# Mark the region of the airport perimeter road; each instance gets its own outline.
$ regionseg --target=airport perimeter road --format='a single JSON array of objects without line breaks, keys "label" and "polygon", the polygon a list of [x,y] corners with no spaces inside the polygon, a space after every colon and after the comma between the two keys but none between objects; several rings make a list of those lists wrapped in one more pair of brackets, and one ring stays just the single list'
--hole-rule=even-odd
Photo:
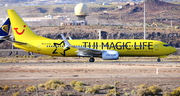
[{"label": "airport perimeter road", "polygon": [[126,61],[122,61],[124,62],[104,62],[84,63],[77,62],[73,63],[72,62],[60,63],[1,63],[0,66],[0,80],[21,80],[42,79],[97,79],[95,78],[101,79],[105,79],[110,78],[108,79],[117,78],[175,78],[180,79],[180,62],[176,61],[165,61],[158,63],[154,61],[155,62],[145,61],[147,62],[142,61],[134,62]]}]

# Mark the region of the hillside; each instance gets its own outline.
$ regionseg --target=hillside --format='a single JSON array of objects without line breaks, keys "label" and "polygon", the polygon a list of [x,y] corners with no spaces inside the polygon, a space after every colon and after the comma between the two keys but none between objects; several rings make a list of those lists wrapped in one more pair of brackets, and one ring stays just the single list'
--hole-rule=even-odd
[{"label": "hillside", "polygon": [[[100,26],[75,26],[57,27],[32,27],[33,31],[37,34],[41,36],[42,36],[53,39],[61,39],[60,33],[61,34],[62,32],[65,36],[69,36],[73,39],[98,39],[98,33],[99,29],[101,29],[102,35],[101,39],[143,39],[144,34],[143,32],[143,28],[141,27],[131,27],[113,26],[102,26],[98,25]],[[175,47],[180,47],[180,29],[174,29],[172,30],[168,28],[153,28],[149,27],[151,28],[146,28],[146,39],[154,40],[158,40],[169,43],[171,45]],[[9,42],[5,42],[2,44],[0,44],[0,49],[4,48],[9,49],[11,49],[11,45]]]},{"label": "hillside", "polygon": [[[180,26],[180,4],[174,4],[162,1],[156,0],[148,0],[145,2],[146,8],[146,21],[150,26],[153,22],[157,23],[170,25],[170,21],[172,20],[174,25]],[[131,23],[135,22],[139,22],[143,23],[143,17],[144,7],[144,3],[140,3],[142,4],[134,5],[127,5],[123,7],[123,9],[116,10],[115,12],[111,12],[107,14],[104,15],[106,15],[106,18],[104,18],[105,16],[102,15],[101,18],[104,19],[115,19],[119,21],[120,22],[127,22]]]},{"label": "hillside", "polygon": [[[55,26],[51,27],[47,26],[37,26],[37,24],[34,25],[36,26],[31,26],[34,31],[35,32],[39,35],[54,39],[59,39],[61,38],[59,34],[62,33],[68,34],[70,36],[74,39],[97,39],[98,37],[97,33],[100,28],[103,32],[102,37],[104,39],[142,39],[143,37],[143,8],[144,4],[142,2],[141,4],[135,5],[126,5],[121,9],[116,9],[117,5],[109,5],[105,6],[101,5],[88,5],[90,12],[89,16],[87,16],[87,20],[91,23],[92,22],[100,25],[78,26],[67,26],[63,27]],[[180,5],[157,0],[147,0],[146,5],[146,18],[147,26],[146,30],[147,34],[147,39],[156,40],[160,40],[164,42],[166,42],[176,47],[180,47],[180,33],[179,35],[180,29],[179,30],[180,22]],[[63,13],[63,5],[48,5],[46,6],[30,6],[8,7],[4,7],[0,8],[0,14],[2,14],[1,17],[3,17],[7,16],[6,9],[10,9],[8,8],[14,9],[23,17],[29,17],[44,16],[48,14],[55,15],[53,16],[60,15],[65,15],[74,16],[73,10],[75,6],[76,5],[67,5],[67,8],[66,13]],[[5,45],[0,45],[0,48],[12,48],[8,45],[11,45],[6,43]],[[173,26],[171,30],[170,25],[171,21]],[[112,25],[119,25],[117,26],[108,26],[105,24]]]},{"label": "hillside", "polygon": [[[92,4],[88,4],[89,10],[89,16],[87,16],[88,22],[94,22],[94,20],[97,20],[99,24],[109,24],[116,25],[118,24],[123,25],[138,26],[142,26],[143,21],[144,3],[141,3],[137,5],[130,5],[126,4],[122,9],[117,9],[118,5],[106,5]],[[180,4],[175,4],[157,0],[147,0],[146,3],[146,21],[148,25],[152,25],[150,24],[155,23],[159,26],[157,27],[164,27],[168,25],[170,25],[171,20],[174,26],[179,26],[180,24]],[[64,5],[46,5],[32,6],[28,6],[8,7],[1,7],[0,10],[0,18],[5,18],[7,15],[6,9],[14,9],[23,17],[44,17],[44,16],[49,14],[54,16],[59,15],[63,15],[70,16],[70,19],[73,15],[75,18],[74,14],[74,10],[75,4],[67,4],[66,6],[66,10],[64,13]],[[136,24],[139,23],[141,24]]]},{"label": "hillside", "polygon": [[[74,9],[76,5],[74,4],[67,4],[66,7],[65,13],[64,10],[64,5],[46,5],[30,6],[24,6],[8,7],[0,7],[0,18],[3,18],[7,16],[7,14],[6,10],[9,9],[13,9],[17,11],[22,17],[39,17],[44,16],[48,14],[53,15],[53,16],[65,14],[70,15],[74,15]],[[97,4],[88,4],[90,14],[94,12],[103,12],[105,10],[110,11],[114,10],[117,6],[118,5],[109,5],[105,6]]]}]

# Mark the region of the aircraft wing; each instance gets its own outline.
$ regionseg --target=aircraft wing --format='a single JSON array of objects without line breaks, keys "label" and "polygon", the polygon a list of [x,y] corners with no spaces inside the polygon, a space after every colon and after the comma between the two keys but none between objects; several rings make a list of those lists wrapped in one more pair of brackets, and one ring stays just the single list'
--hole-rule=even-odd
[{"label": "aircraft wing", "polygon": [[76,51],[78,56],[89,56],[87,57],[92,56],[98,56],[102,54],[103,50],[100,50],[88,48],[78,46],[74,46],[69,43],[66,39],[62,33],[61,36],[63,38],[65,45],[64,49],[68,47],[72,47],[78,49],[78,51]]},{"label": "aircraft wing", "polygon": [[102,54],[102,50],[99,50],[88,48],[77,46],[69,46],[77,49],[79,50],[75,52],[79,53],[76,55],[81,56],[98,56]]}]

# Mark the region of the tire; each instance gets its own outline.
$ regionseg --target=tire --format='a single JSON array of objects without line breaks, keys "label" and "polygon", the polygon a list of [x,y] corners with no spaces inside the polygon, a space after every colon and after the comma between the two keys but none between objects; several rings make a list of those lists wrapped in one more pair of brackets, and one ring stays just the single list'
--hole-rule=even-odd
[{"label": "tire", "polygon": [[90,62],[94,62],[96,60],[94,58],[90,58],[89,61]]},{"label": "tire", "polygon": [[158,57],[157,62],[161,62],[161,59],[159,58]]}]

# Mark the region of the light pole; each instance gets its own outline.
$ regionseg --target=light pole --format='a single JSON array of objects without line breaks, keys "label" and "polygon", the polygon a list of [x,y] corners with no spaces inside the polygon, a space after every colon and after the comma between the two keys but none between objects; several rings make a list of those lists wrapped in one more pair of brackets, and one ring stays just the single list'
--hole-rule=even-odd
[{"label": "light pole", "polygon": [[145,2],[147,0],[144,0],[144,41],[146,38],[146,18],[145,17],[146,13],[146,9]]}]

